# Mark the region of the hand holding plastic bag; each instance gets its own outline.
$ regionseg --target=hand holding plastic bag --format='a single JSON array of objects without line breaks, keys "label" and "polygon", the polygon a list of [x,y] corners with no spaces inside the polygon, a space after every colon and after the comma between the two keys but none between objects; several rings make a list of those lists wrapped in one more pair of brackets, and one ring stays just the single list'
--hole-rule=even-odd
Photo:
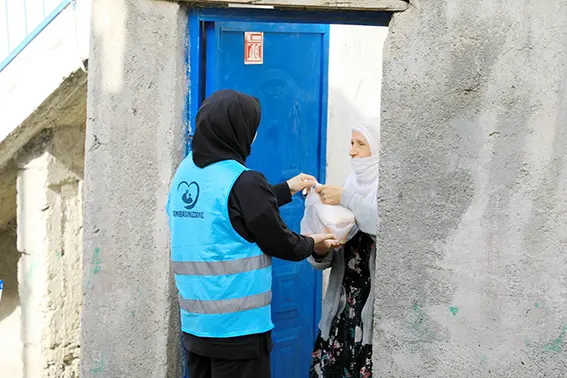
[{"label": "hand holding plastic bag", "polygon": [[354,215],[350,210],[338,205],[326,205],[322,203],[319,195],[314,190],[310,190],[305,199],[305,210],[303,218],[300,225],[301,229],[301,234],[305,235],[318,234],[325,234],[330,233],[335,235],[342,245],[346,242],[351,231],[355,224],[355,219]]}]

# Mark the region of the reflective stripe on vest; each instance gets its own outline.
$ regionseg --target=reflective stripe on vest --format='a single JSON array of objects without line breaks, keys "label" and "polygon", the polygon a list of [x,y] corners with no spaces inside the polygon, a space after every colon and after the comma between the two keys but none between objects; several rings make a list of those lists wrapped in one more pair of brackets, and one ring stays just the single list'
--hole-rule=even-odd
[{"label": "reflective stripe on vest", "polygon": [[180,262],[174,261],[172,262],[173,270],[176,275],[212,276],[226,275],[247,272],[262,269],[271,266],[271,258],[264,254],[261,255],[245,258],[233,260],[229,260],[210,262]]},{"label": "reflective stripe on vest", "polygon": [[207,301],[199,300],[188,300],[179,296],[179,301],[180,307],[188,312],[198,314],[223,314],[237,312],[259,308],[269,305],[271,303],[272,295],[272,290],[261,294],[238,298],[222,300]]}]

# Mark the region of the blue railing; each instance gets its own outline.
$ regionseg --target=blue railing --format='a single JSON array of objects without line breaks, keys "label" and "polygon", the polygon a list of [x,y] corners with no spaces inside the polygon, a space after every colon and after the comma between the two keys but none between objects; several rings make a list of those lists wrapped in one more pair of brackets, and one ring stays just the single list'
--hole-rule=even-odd
[{"label": "blue railing", "polygon": [[70,4],[74,3],[74,0],[0,0],[0,72],[38,35]]}]

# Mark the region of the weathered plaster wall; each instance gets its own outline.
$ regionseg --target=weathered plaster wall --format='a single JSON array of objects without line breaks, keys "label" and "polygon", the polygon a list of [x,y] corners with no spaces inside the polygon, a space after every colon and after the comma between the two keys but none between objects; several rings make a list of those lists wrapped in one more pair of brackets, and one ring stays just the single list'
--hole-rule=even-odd
[{"label": "weathered plaster wall", "polygon": [[45,130],[21,151],[17,159],[18,168],[17,191],[17,247],[21,255],[18,262],[19,297],[21,302],[21,339],[24,346],[22,356],[24,377],[40,377],[75,378],[79,374],[81,289],[82,273],[81,265],[82,249],[82,189],[84,150],[84,126],[77,126]]},{"label": "weathered plaster wall", "polygon": [[[0,301],[0,377],[7,378],[21,378],[23,375],[23,366],[21,357],[23,345],[21,341],[21,326],[20,324],[21,312],[20,300],[18,290],[18,281],[17,274],[20,255],[16,248],[15,218],[10,228],[5,228],[0,231],[0,279],[4,281],[4,287]],[[12,216],[15,217],[15,210]]]},{"label": "weathered plaster wall", "polygon": [[94,2],[90,59],[86,149],[84,245],[84,286],[81,351],[81,377],[178,377],[180,372],[179,354],[180,338],[177,297],[170,268],[169,237],[165,207],[170,180],[184,153],[184,133],[183,116],[185,93],[187,87],[184,57],[187,27],[187,13],[179,4],[146,0],[102,0]]},{"label": "weathered plaster wall", "polygon": [[382,99],[380,223],[378,244],[374,357],[375,374],[383,377],[564,377],[567,366],[567,130],[564,124],[567,114],[567,6],[566,2],[518,1],[414,0],[409,10],[394,17],[386,44]]}]

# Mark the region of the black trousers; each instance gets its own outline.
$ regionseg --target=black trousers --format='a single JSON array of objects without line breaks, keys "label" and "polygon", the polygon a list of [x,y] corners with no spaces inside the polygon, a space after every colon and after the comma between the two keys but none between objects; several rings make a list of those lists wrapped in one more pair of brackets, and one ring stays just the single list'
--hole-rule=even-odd
[{"label": "black trousers", "polygon": [[189,378],[271,378],[270,367],[270,353],[273,346],[270,331],[269,333],[223,339],[213,338],[202,338],[184,334],[184,342],[188,360]]}]

